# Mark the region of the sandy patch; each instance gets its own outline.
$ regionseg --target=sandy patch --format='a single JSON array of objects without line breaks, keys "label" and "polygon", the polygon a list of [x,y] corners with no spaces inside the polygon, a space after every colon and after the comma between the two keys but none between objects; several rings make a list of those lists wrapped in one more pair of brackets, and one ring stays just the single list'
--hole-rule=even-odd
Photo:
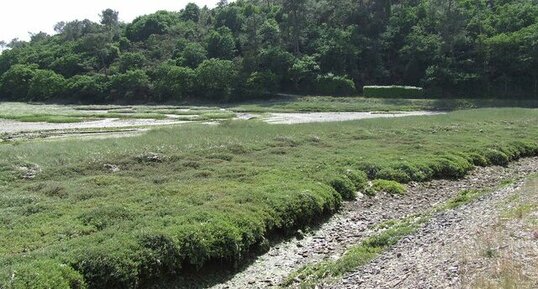
[{"label": "sandy patch", "polygon": [[158,126],[178,124],[185,123],[185,121],[180,121],[167,119],[163,120],[145,119],[125,119],[109,118],[100,120],[75,123],[55,123],[33,122],[21,122],[17,121],[0,119],[0,133],[9,133],[32,132],[39,131],[62,130],[86,129],[107,128],[122,128],[135,127]]},{"label": "sandy patch", "polygon": [[422,111],[411,111],[409,112],[379,113],[380,112],[327,112],[305,113],[270,113],[265,119],[266,123],[277,124],[299,124],[304,123],[327,122],[334,122],[354,120],[382,118],[390,118],[412,116],[428,116],[442,114],[442,112]]}]

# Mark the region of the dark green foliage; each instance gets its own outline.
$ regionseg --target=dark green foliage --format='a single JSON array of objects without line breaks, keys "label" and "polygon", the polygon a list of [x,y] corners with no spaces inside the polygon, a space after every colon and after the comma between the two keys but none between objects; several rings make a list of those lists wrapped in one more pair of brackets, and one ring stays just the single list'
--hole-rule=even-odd
[{"label": "dark green foliage", "polygon": [[279,86],[278,77],[274,73],[270,72],[253,72],[248,78],[246,82],[246,87],[251,94],[257,96],[265,94],[271,95],[278,91]]},{"label": "dark green foliage", "polygon": [[54,98],[58,99],[63,98],[67,90],[67,82],[63,76],[58,74],[53,71],[47,70],[36,70],[30,84],[28,91],[28,98],[32,100],[36,100],[40,101],[47,100]]},{"label": "dark green foliage", "polygon": [[177,61],[178,65],[190,67],[190,68],[194,69],[200,64],[207,59],[207,52],[205,48],[201,45],[197,43],[188,43],[183,49]]},{"label": "dark green foliage", "polygon": [[363,94],[365,97],[388,98],[423,98],[423,89],[418,87],[394,86],[364,86],[363,89]]},{"label": "dark green foliage", "polygon": [[125,73],[114,75],[110,80],[110,84],[111,93],[110,97],[114,100],[136,100],[143,100],[147,97],[149,89],[150,83],[149,77],[147,75],[143,70],[130,70]]},{"label": "dark green foliage", "polygon": [[106,83],[106,76],[97,74],[95,75],[77,75],[73,77],[68,80],[68,99],[80,100],[84,102],[91,103],[101,102],[105,99]]},{"label": "dark green foliage", "polygon": [[168,31],[171,26],[179,21],[179,16],[175,13],[164,11],[158,11],[156,13],[139,17],[135,19],[135,20],[126,27],[126,35],[129,40],[134,41],[143,41],[147,39],[154,34],[163,34]]},{"label": "dark green foliage", "polygon": [[[55,28],[58,34],[51,36],[41,33],[33,34],[30,42],[12,41],[0,56],[0,77],[15,65],[53,71],[67,78],[103,74],[110,77],[139,69],[150,75],[162,64],[173,61],[176,65],[195,69],[206,59],[233,60],[239,76],[234,86],[237,99],[258,97],[281,92],[307,95],[354,95],[363,85],[365,96],[398,98],[495,97],[509,98],[538,96],[538,54],[536,50],[538,39],[538,11],[535,0],[502,1],[498,3],[479,1],[472,5],[464,1],[436,1],[370,2],[359,5],[351,0],[340,0],[336,4],[329,1],[259,1],[245,0],[221,5],[213,9],[201,8],[192,2],[178,12],[161,11],[138,17],[131,23],[118,23],[118,12],[110,9],[102,11],[100,24],[88,20],[57,23]],[[27,100],[27,89],[11,80],[15,70],[7,75],[7,84],[0,87],[0,96],[5,99]],[[178,100],[174,95],[164,96],[156,90],[140,90],[137,99],[121,97],[121,101],[161,101]],[[210,100],[218,98],[197,89],[188,98]],[[105,88],[104,95],[116,94],[104,78],[98,86]],[[368,88],[377,84],[394,84],[399,86],[388,89]],[[103,101],[103,96],[83,97],[88,101]],[[423,92],[402,88],[405,86],[425,87]],[[71,95],[65,95],[66,100],[77,100]],[[28,74],[19,77],[23,83]],[[120,101],[117,96],[107,101]],[[277,78],[274,84],[270,72]],[[208,84],[196,83],[200,87]],[[219,99],[230,100],[228,96]]]},{"label": "dark green foliage", "polygon": [[218,58],[227,60],[231,60],[235,56],[236,52],[235,41],[230,29],[224,27],[220,27],[217,31],[213,31],[209,36],[207,42],[207,52],[209,58]]},{"label": "dark green foliage", "polygon": [[1,91],[0,96],[7,99],[12,100],[28,100],[28,93],[29,87],[34,76],[37,67],[34,65],[24,65],[14,65],[9,68],[2,76],[0,80],[0,85]]},{"label": "dark green foliage", "polygon": [[120,56],[119,61],[119,69],[121,73],[124,73],[129,70],[142,69],[145,65],[147,61],[146,57],[141,53],[137,52],[135,53],[125,53]]},{"label": "dark green foliage", "polygon": [[167,64],[163,64],[157,68],[154,77],[154,88],[155,94],[158,98],[155,100],[167,100],[165,99],[181,100],[189,96],[194,90],[194,86],[196,79],[196,75],[194,71],[187,67],[183,67]]},{"label": "dark green foliage", "polygon": [[488,149],[485,153],[485,157],[489,162],[490,163],[496,165],[505,166],[509,163],[510,159],[506,154],[498,150],[494,149]]},{"label": "dark green foliage", "polygon": [[187,21],[189,21],[198,22],[200,15],[200,8],[194,3],[188,3],[185,8],[181,12],[181,16],[182,20]]},{"label": "dark green foliage", "polygon": [[232,96],[233,89],[237,79],[237,70],[233,62],[227,60],[211,59],[205,61],[198,66],[196,70],[196,75],[197,91],[198,95],[203,95],[205,98],[214,100],[223,101],[229,100]]},{"label": "dark green foliage", "polygon": [[336,96],[348,96],[354,94],[356,90],[355,85],[352,80],[346,77],[342,76],[337,76],[330,74],[326,75],[320,76],[316,79],[316,91],[321,94],[325,95]]}]

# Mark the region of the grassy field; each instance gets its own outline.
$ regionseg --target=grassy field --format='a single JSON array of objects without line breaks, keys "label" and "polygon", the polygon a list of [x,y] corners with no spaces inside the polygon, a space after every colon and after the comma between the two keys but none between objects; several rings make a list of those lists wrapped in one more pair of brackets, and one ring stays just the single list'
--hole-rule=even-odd
[{"label": "grassy field", "polygon": [[17,103],[0,103],[0,119],[6,119],[29,122],[69,123],[108,118],[133,119],[164,119],[171,115],[175,120],[198,121],[230,119],[235,117],[235,113],[257,113],[255,114],[286,112],[343,112],[398,111],[416,111],[420,110],[441,111],[497,107],[510,107],[533,108],[538,107],[538,100],[528,99],[512,100],[492,99],[390,99],[351,97],[334,97],[309,96],[305,97],[285,97],[245,104],[219,105],[214,104],[202,106],[182,105],[52,105]]},{"label": "grassy field", "polygon": [[404,99],[349,97],[340,97],[306,96],[304,97],[292,97],[275,99],[268,101],[261,101],[257,103],[241,104],[234,105],[229,107],[232,110],[238,112],[336,112],[389,111],[415,111],[420,110],[443,111],[449,111],[467,109],[502,107],[511,107],[534,108],[538,107],[538,100],[534,99]]},{"label": "grassy field", "polygon": [[216,127],[194,124],[171,128],[160,128],[137,137],[101,140],[68,140],[0,145],[0,288],[120,288],[145,287],[166,276],[180,274],[184,269],[201,268],[212,261],[233,264],[242,260],[248,252],[267,247],[267,240],[272,234],[289,232],[335,212],[345,198],[351,198],[356,190],[372,191],[365,179],[375,180],[376,189],[390,188],[401,194],[404,187],[386,180],[402,183],[439,178],[459,178],[476,165],[505,164],[521,156],[538,155],[538,111],[530,109],[482,109],[454,112],[444,115],[301,125],[270,125],[255,121],[225,121]]}]

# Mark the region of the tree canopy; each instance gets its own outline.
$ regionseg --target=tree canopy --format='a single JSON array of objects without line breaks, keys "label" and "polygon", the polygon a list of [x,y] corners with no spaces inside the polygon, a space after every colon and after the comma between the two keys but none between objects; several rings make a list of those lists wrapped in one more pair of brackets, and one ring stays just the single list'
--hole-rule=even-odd
[{"label": "tree canopy", "polygon": [[305,94],[344,95],[359,94],[364,85],[408,85],[425,87],[425,95],[443,97],[501,97],[538,96],[538,0],[301,0],[238,0],[231,3],[222,0],[216,8],[200,7],[193,3],[178,11],[162,11],[138,17],[130,23],[118,22],[119,11],[103,10],[99,24],[88,20],[61,22],[54,27],[57,34],[35,33],[28,42],[16,40],[0,43],[5,50],[0,55],[0,100],[56,100],[80,102],[127,101],[173,101],[193,99],[220,101],[261,97],[279,92]]}]

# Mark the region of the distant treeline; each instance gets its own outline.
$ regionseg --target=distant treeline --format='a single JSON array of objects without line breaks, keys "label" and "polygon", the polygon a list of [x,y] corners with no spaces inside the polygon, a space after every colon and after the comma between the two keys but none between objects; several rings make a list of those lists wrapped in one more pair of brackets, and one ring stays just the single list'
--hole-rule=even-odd
[{"label": "distant treeline", "polygon": [[214,10],[191,3],[179,12],[162,11],[139,17],[131,23],[118,22],[118,12],[109,9],[102,12],[100,24],[88,20],[57,23],[54,36],[43,33],[32,34],[29,42],[14,40],[4,45],[8,47],[0,56],[0,100],[88,102],[159,102],[188,100],[223,101],[261,97],[279,92],[306,94],[341,95],[359,94],[364,85],[408,85],[425,87],[425,96],[450,97],[501,97],[538,96],[538,0],[256,0],[241,0],[231,3],[222,0]]}]

